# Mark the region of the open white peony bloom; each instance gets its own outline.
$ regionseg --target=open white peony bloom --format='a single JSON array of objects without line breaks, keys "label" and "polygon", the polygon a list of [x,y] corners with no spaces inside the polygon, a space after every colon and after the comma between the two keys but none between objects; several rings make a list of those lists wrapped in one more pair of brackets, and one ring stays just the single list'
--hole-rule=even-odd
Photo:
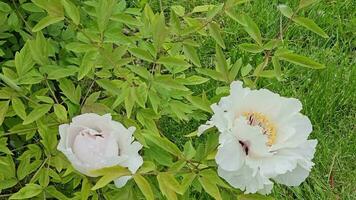
[{"label": "open white peony bloom", "polygon": [[[92,113],[88,113],[73,117],[71,124],[63,124],[59,126],[60,140],[57,148],[65,155],[72,164],[74,168],[85,175],[93,177],[94,175],[90,173],[91,171],[105,167],[108,167],[116,165],[127,167],[134,174],[143,163],[143,159],[138,152],[142,147],[141,143],[134,141],[133,134],[135,127],[131,127],[127,129],[119,122],[113,121],[110,114],[106,114],[102,116]],[[114,181],[116,186],[120,187],[124,186],[131,176],[123,176]]]},{"label": "open white peony bloom", "polygon": [[218,165],[218,174],[230,184],[234,187],[245,191],[245,193],[256,193],[267,194],[271,192],[273,185],[272,179],[278,183],[284,184],[288,186],[297,186],[303,182],[308,176],[311,169],[314,164],[311,160],[313,158],[317,141],[307,139],[312,130],[312,126],[310,120],[305,116],[300,113],[302,106],[299,100],[292,98],[285,98],[266,89],[254,90],[242,87],[242,82],[236,81],[231,84],[230,95],[221,99],[219,103],[211,106],[215,114],[207,124],[200,126],[198,130],[198,135],[202,134],[206,129],[215,126],[220,131],[218,151],[216,157],[216,161]]}]

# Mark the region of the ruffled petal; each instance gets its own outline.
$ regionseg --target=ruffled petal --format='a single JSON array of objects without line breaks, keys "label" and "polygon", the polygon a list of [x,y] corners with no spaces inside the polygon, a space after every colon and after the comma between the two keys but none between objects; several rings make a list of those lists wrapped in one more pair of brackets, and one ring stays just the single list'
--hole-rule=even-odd
[{"label": "ruffled petal", "polygon": [[115,180],[114,179],[114,183],[117,188],[122,188],[128,181],[129,180],[133,177],[131,176],[123,176],[119,178]]},{"label": "ruffled petal", "polygon": [[217,164],[223,169],[227,171],[235,171],[240,169],[244,163],[244,162],[246,155],[242,147],[239,143],[236,137],[233,136],[229,134],[225,134],[230,138],[228,139],[218,147],[218,150],[215,159]]},{"label": "ruffled petal", "polygon": [[246,166],[245,166],[240,169],[241,170],[233,171],[229,171],[223,170],[220,166],[218,169],[218,173],[220,177],[227,181],[230,185],[243,191],[245,191],[245,193],[253,193],[260,192],[264,194],[268,194],[270,193],[273,186],[273,184],[268,178],[263,176],[258,173],[254,174],[253,173],[252,169]]},{"label": "ruffled petal", "polygon": [[298,165],[293,171],[285,173],[286,174],[279,175],[274,178],[273,179],[278,183],[283,184],[289,186],[298,186],[309,176],[310,170],[304,168]]}]

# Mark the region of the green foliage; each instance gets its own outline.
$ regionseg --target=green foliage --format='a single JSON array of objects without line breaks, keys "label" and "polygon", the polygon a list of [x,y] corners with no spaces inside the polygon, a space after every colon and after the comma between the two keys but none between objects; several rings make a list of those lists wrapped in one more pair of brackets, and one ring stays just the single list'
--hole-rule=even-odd
[{"label": "green foliage", "polygon": [[[204,191],[215,199],[224,199],[224,194],[232,198],[248,199],[241,191],[231,188],[219,178],[215,171],[216,164],[211,161],[215,154],[218,140],[216,135],[210,135],[199,144],[188,140],[183,147],[169,140],[157,123],[161,118],[170,118],[177,122],[186,123],[192,120],[206,120],[211,112],[210,106],[233,80],[241,79],[250,87],[257,87],[262,80],[284,79],[285,62],[314,69],[322,69],[323,65],[307,57],[288,50],[289,44],[282,39],[287,29],[272,38],[267,38],[253,14],[245,13],[242,8],[250,6],[247,0],[229,0],[224,3],[191,6],[179,5],[167,6],[160,11],[152,5],[121,0],[80,1],[74,0],[33,0],[29,1],[0,1],[0,65],[1,69],[0,108],[0,190],[6,191],[11,199],[38,198],[44,197],[60,199],[97,199],[101,198],[114,199],[120,195],[127,195],[126,199],[166,199],[194,198],[194,193]],[[135,125],[138,130],[134,136],[146,147],[143,151],[144,164],[134,175],[126,168],[116,166],[91,172],[100,178],[89,179],[79,174],[56,148],[59,124],[68,122],[70,118],[85,112],[110,113],[126,125]],[[300,11],[316,2],[301,0],[296,9],[283,6],[277,7],[287,19],[325,38],[329,36],[311,19],[297,15]],[[232,44],[226,40],[227,28],[224,22],[230,18],[237,22],[240,28],[247,33],[248,39],[238,44]],[[119,177],[132,175],[134,180],[122,189],[113,189],[111,182]],[[216,92],[202,91],[195,89],[216,82],[219,86]],[[229,55],[228,50],[236,45],[245,53],[238,57]],[[202,56],[207,50],[209,55]],[[207,40],[211,45],[207,49]]]}]

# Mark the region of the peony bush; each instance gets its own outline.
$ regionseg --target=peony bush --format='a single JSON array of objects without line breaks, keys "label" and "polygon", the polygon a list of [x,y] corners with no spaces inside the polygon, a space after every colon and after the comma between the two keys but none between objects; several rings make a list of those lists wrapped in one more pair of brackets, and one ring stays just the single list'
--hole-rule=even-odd
[{"label": "peony bush", "polygon": [[[312,161],[317,141],[308,139],[313,127],[308,117],[301,114],[302,105],[298,99],[283,97],[266,89],[258,89],[264,86],[261,80],[270,79],[284,80],[283,65],[287,63],[313,69],[322,69],[325,65],[290,50],[283,37],[290,25],[296,24],[324,38],[329,36],[311,19],[303,17],[303,11],[317,1],[311,0],[301,0],[294,8],[284,4],[277,7],[283,17],[281,28],[273,38],[264,37],[247,8],[252,2],[245,0],[231,0],[221,3],[191,6],[173,5],[168,7],[153,5],[142,2],[119,0],[22,0],[18,1],[0,1],[0,54],[1,78],[0,100],[0,187],[1,197],[14,199],[196,199],[203,192],[215,199],[269,199],[274,182],[290,186],[298,186],[308,177],[314,164]],[[169,140],[158,124],[164,116],[178,122],[197,121],[201,123],[194,132],[185,134],[188,141],[182,146],[179,141]],[[234,20],[244,32],[244,43],[232,44],[224,39],[224,20]],[[230,57],[224,52],[237,44],[242,57]],[[216,91],[202,89],[210,83],[217,85]],[[202,59],[204,52],[209,56]]]}]

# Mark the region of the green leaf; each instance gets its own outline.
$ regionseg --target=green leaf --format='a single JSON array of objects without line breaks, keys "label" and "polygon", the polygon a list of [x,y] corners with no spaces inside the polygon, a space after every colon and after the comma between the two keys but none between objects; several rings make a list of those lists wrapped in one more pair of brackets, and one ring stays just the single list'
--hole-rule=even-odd
[{"label": "green leaf", "polygon": [[69,50],[77,53],[81,53],[91,51],[96,51],[97,49],[96,47],[90,44],[86,44],[81,42],[74,42],[66,44],[65,48]]},{"label": "green leaf", "polygon": [[259,194],[241,194],[237,196],[237,199],[240,200],[274,200],[274,198],[272,197],[267,196]]},{"label": "green leaf", "polygon": [[290,18],[293,16],[293,11],[289,6],[282,4],[280,6],[279,4],[277,8],[279,9],[279,10],[285,17]]},{"label": "green leaf", "polygon": [[185,13],[185,8],[183,6],[177,5],[172,6],[171,8],[178,16],[183,17]]},{"label": "green leaf", "polygon": [[302,17],[294,17],[292,20],[296,23],[302,26],[324,38],[329,38],[329,37],[314,21],[310,19]]},{"label": "green leaf", "polygon": [[229,78],[231,81],[235,80],[236,77],[241,68],[242,64],[242,60],[240,57],[240,59],[236,61],[230,70],[229,74]]},{"label": "green leaf", "polygon": [[252,66],[249,64],[245,65],[247,66],[242,67],[241,71],[241,75],[244,76],[248,75],[252,69]]},{"label": "green leaf", "polygon": [[48,26],[52,24],[54,24],[63,20],[64,20],[64,17],[62,16],[54,16],[48,15],[50,16],[47,16],[43,18],[34,26],[32,30],[33,32],[37,32]]},{"label": "green leaf", "polygon": [[23,125],[26,125],[31,123],[35,121],[43,116],[48,113],[49,110],[51,109],[52,105],[48,104],[42,104],[32,110],[29,114],[25,119],[23,123]]},{"label": "green leaf", "polygon": [[177,157],[181,156],[181,152],[177,146],[166,138],[158,136],[159,135],[149,134],[144,134],[144,137],[148,140],[149,140],[161,148],[174,155],[179,156]]},{"label": "green leaf", "polygon": [[243,43],[239,45],[240,48],[245,51],[253,53],[259,53],[263,51],[263,47],[262,49],[259,45],[248,43]]},{"label": "green leaf", "polygon": [[27,184],[17,192],[15,194],[11,195],[9,199],[25,199],[34,197],[42,193],[43,189],[40,185],[35,184],[31,183],[30,183],[28,184]]},{"label": "green leaf", "polygon": [[169,67],[170,66],[179,66],[177,67],[184,66],[189,66],[189,62],[188,64],[183,58],[175,56],[166,56],[164,57],[160,57],[157,62],[158,64],[162,64]]},{"label": "green leaf", "polygon": [[216,42],[220,47],[225,48],[225,44],[223,39],[221,35],[221,31],[219,26],[216,22],[212,22],[208,24],[208,27],[210,35],[213,37]]},{"label": "green leaf", "polygon": [[162,175],[162,173],[159,173],[157,176],[158,184],[159,182],[159,187],[163,195],[169,200],[178,200],[176,193],[169,187],[168,186],[166,181]]},{"label": "green leaf", "polygon": [[86,76],[92,69],[93,71],[94,65],[94,60],[96,52],[92,51],[88,51],[90,52],[86,52],[83,58],[78,72],[78,80],[80,80]]},{"label": "green leaf", "polygon": [[96,83],[101,87],[112,94],[116,95],[120,95],[121,94],[120,89],[120,85],[116,83],[118,83],[119,82],[115,82],[111,80],[107,79],[98,79],[100,80],[96,80]]},{"label": "green leaf", "polygon": [[14,97],[12,100],[12,107],[17,115],[22,119],[25,119],[27,114],[26,113],[26,109],[23,103],[20,98]]},{"label": "green leaf", "polygon": [[9,5],[3,2],[0,2],[0,11],[5,12],[3,13],[7,13],[11,12],[12,9],[11,8]]},{"label": "green leaf", "polygon": [[193,173],[191,173],[183,175],[183,179],[181,183],[181,190],[184,194],[186,191],[191,185],[195,179],[197,175]]},{"label": "green leaf", "polygon": [[229,82],[228,77],[228,71],[229,67],[227,63],[226,59],[223,52],[219,46],[216,46],[216,62],[217,60],[216,67],[216,71],[220,72],[224,77],[225,81]]},{"label": "green leaf", "polygon": [[209,101],[198,96],[186,96],[185,98],[195,106],[200,109],[205,111],[211,113],[212,111],[210,107],[211,103]]},{"label": "green leaf", "polygon": [[148,93],[148,89],[146,85],[147,84],[140,84],[138,88],[137,86],[135,89],[135,97],[137,104],[143,108],[145,108],[145,106],[147,99]]},{"label": "green leaf", "polygon": [[220,73],[214,70],[210,69],[196,68],[198,69],[195,69],[198,73],[208,76],[214,79],[214,80],[221,81],[225,82],[226,81],[223,75]]},{"label": "green leaf", "polygon": [[275,74],[279,80],[280,79],[281,79],[282,72],[280,64],[278,58],[274,56],[273,58],[272,56],[272,62],[274,69]]},{"label": "green leaf", "polygon": [[299,9],[301,9],[309,6],[319,1],[317,0],[300,0],[299,5]]},{"label": "green leaf", "polygon": [[96,12],[95,14],[97,18],[97,22],[98,26],[100,32],[103,33],[107,26],[109,22],[109,20],[113,12],[114,6],[116,2],[117,1],[111,0],[98,0],[95,6],[95,10]]},{"label": "green leaf", "polygon": [[183,84],[186,85],[196,85],[204,83],[210,80],[208,79],[200,76],[194,75],[189,77],[188,77],[182,80]]},{"label": "green leaf", "polygon": [[71,1],[72,0],[61,0],[62,4],[64,7],[65,11],[70,18],[71,18],[74,23],[74,24],[79,25],[80,21],[80,13],[79,8],[74,5]]},{"label": "green leaf", "polygon": [[127,25],[136,26],[142,26],[142,22],[139,20],[135,18],[128,14],[122,13],[118,13],[120,14],[116,14],[110,18],[114,21],[117,21],[123,23]]},{"label": "green leaf", "polygon": [[141,48],[131,48],[130,47],[129,52],[136,57],[146,61],[153,62],[154,60],[153,56],[149,53],[150,52],[146,50]]},{"label": "green leaf", "polygon": [[151,75],[149,71],[143,66],[128,66],[129,69],[136,74],[142,77],[142,78],[149,79],[151,78]]},{"label": "green leaf", "polygon": [[132,113],[132,110],[136,101],[136,96],[135,92],[136,92],[134,87],[127,88],[128,90],[128,95],[126,95],[124,102],[125,104],[125,108],[127,116],[127,118],[130,118]]},{"label": "green leaf", "polygon": [[214,8],[216,6],[212,5],[199,5],[201,6],[197,6],[193,8],[192,13],[202,12],[206,12]]},{"label": "green leaf", "polygon": [[32,69],[35,63],[32,58],[30,48],[28,43],[27,42],[23,48],[22,48],[20,52],[16,52],[15,57],[15,65],[17,72],[19,76],[23,76]]},{"label": "green leaf", "polygon": [[5,118],[5,116],[9,107],[9,101],[0,101],[0,124],[1,126]]},{"label": "green leaf", "polygon": [[152,28],[151,26],[152,32],[153,42],[156,49],[158,51],[164,42],[169,33],[169,31],[166,27],[165,22],[165,18],[163,13],[162,13],[155,15],[152,22]]},{"label": "green leaf", "polygon": [[217,200],[222,200],[222,198],[219,190],[217,186],[214,182],[212,182],[208,179],[203,177],[199,177],[198,179],[205,191],[211,196]]},{"label": "green leaf", "polygon": [[184,194],[184,192],[181,187],[181,186],[172,173],[166,172],[162,172],[157,175],[161,177],[159,178],[167,187],[173,191],[182,195]]},{"label": "green leaf", "polygon": [[181,90],[185,91],[189,91],[190,90],[186,87],[180,82],[176,80],[169,76],[165,76],[164,75],[160,76],[156,76],[155,79],[154,83],[155,83],[162,87],[167,88]]},{"label": "green leaf", "polygon": [[154,200],[154,195],[149,182],[142,176],[139,174],[135,174],[133,177],[136,183],[140,189],[147,200]]},{"label": "green leaf", "polygon": [[53,186],[50,186],[45,188],[45,192],[52,196],[53,197],[57,198],[55,199],[65,200],[69,200],[69,198],[64,195],[64,194],[59,191]]},{"label": "green leaf", "polygon": [[11,179],[0,180],[0,190],[1,190],[14,187],[18,182],[17,178],[9,178]]},{"label": "green leaf", "polygon": [[183,49],[185,57],[192,62],[195,66],[200,67],[201,67],[201,64],[197,53],[194,47],[189,45],[183,45]]},{"label": "green leaf", "polygon": [[71,81],[67,79],[62,79],[58,81],[60,83],[59,87],[64,95],[73,103],[77,105],[79,105],[80,97],[82,96],[78,95],[77,94],[76,89],[72,81]]},{"label": "green leaf", "polygon": [[148,94],[149,99],[153,109],[155,113],[158,113],[158,107],[160,104],[160,99],[156,91],[152,89],[151,88]]},{"label": "green leaf", "polygon": [[57,117],[60,120],[58,121],[65,122],[67,121],[67,111],[65,107],[63,105],[59,104],[55,104],[54,107],[54,112]]},{"label": "green leaf", "polygon": [[278,57],[280,60],[284,60],[292,63],[298,65],[309,68],[316,69],[322,69],[326,67],[324,65],[317,62],[307,57],[300,55],[292,53],[288,53],[284,54],[278,55]]},{"label": "green leaf", "polygon": [[96,190],[101,188],[105,186],[111,182],[112,181],[123,176],[126,176],[131,175],[131,172],[126,168],[116,165],[117,166],[103,168],[98,170],[91,171],[90,173],[94,175],[103,175],[95,185],[90,189],[92,190]]},{"label": "green leaf", "polygon": [[[13,153],[11,152],[7,146],[7,138],[0,138],[0,152],[2,152],[9,155],[13,155]],[[0,189],[1,191],[1,187],[0,185]]]},{"label": "green leaf", "polygon": [[247,15],[242,15],[243,18],[244,28],[247,33],[260,45],[262,45],[262,39],[260,31],[257,25],[252,19],[252,18]]},{"label": "green leaf", "polygon": [[11,79],[2,74],[0,74],[0,79],[8,85],[8,86],[17,91],[21,91],[21,88]]}]

